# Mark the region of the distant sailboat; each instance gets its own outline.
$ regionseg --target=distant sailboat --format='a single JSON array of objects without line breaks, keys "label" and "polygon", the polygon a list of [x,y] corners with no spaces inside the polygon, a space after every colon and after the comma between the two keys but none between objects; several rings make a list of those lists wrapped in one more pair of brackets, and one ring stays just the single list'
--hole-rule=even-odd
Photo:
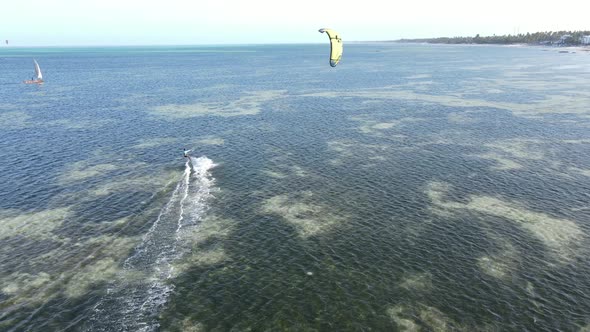
[{"label": "distant sailboat", "polygon": [[42,73],[40,67],[36,60],[32,60],[34,61],[35,72],[36,78],[34,77],[30,80],[25,80],[24,83],[27,84],[43,84],[44,80],[43,82]]}]

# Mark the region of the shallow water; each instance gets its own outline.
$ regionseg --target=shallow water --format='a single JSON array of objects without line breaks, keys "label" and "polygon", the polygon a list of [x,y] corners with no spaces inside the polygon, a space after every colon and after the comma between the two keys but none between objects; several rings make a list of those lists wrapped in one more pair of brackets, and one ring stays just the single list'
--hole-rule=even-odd
[{"label": "shallow water", "polygon": [[[325,45],[0,49],[0,249],[0,331],[73,330],[77,331],[344,330],[582,330],[590,328],[590,207],[590,54],[583,52],[561,54],[555,49],[373,43],[347,45],[341,65],[329,68]],[[33,72],[32,57],[38,60],[47,82],[41,86],[20,84]],[[183,148],[193,148],[191,162],[181,157]]]}]

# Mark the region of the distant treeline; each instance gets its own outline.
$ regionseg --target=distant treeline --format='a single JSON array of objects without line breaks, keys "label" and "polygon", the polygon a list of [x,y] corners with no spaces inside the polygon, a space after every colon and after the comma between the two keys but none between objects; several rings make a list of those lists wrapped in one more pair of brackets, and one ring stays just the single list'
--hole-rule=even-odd
[{"label": "distant treeline", "polygon": [[512,35],[505,35],[481,36],[478,34],[474,37],[442,37],[434,38],[412,39],[401,39],[400,42],[422,42],[431,43],[454,44],[519,44],[523,43],[528,44],[549,44],[572,45],[580,45],[582,37],[590,35],[590,31],[551,31],[547,32],[540,32]]}]

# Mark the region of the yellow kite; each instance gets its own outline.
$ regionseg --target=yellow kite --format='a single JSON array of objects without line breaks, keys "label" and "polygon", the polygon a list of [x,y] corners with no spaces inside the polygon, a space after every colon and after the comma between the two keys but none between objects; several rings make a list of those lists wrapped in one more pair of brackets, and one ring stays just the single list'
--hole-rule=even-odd
[{"label": "yellow kite", "polygon": [[343,51],[343,46],[341,37],[339,33],[334,30],[330,29],[323,28],[318,31],[322,33],[326,32],[330,39],[331,48],[330,57],[330,64],[333,68],[338,64],[341,59]]}]

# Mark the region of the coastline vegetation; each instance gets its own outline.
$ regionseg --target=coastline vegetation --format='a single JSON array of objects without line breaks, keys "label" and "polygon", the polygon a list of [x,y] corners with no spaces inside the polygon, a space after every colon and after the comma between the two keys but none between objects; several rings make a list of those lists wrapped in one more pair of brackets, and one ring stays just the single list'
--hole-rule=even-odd
[{"label": "coastline vegetation", "polygon": [[511,35],[512,34],[504,35],[480,36],[479,34],[473,37],[462,37],[464,36],[450,37],[423,38],[415,39],[401,39],[396,42],[420,42],[446,44],[532,44],[549,45],[572,46],[583,45],[583,36],[590,36],[590,31],[579,30],[581,31],[550,31]]}]

